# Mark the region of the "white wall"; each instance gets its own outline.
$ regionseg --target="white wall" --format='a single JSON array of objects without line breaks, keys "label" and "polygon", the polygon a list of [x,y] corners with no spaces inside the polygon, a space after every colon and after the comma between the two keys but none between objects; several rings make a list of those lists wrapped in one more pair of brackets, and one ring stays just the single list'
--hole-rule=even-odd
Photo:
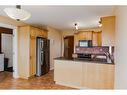
[{"label": "white wall", "polygon": [[4,71],[4,54],[0,54],[0,71]]},{"label": "white wall", "polygon": [[54,67],[54,60],[53,59],[57,57],[61,57],[61,46],[62,40],[61,42],[62,38],[61,39],[62,36],[61,31],[55,29],[50,27],[46,28],[48,29],[48,38],[50,41],[50,69],[53,69]]},{"label": "white wall", "polygon": [[115,88],[118,89],[127,89],[127,7],[118,7],[116,10],[116,43],[115,50],[116,48],[115,53],[116,53],[115,56],[115,61],[116,59],[115,66],[116,64],[115,73]]},{"label": "white wall", "polygon": [[2,40],[2,52],[4,53],[5,57],[5,58],[9,58],[8,67],[12,67],[13,65],[13,38],[12,34],[2,34],[1,38]]}]

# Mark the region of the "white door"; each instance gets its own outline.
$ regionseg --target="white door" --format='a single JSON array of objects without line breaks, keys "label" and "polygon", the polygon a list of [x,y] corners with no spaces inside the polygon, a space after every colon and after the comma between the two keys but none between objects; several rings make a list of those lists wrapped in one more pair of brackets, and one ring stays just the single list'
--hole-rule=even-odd
[{"label": "white door", "polygon": [[6,59],[7,57],[9,59],[8,66],[9,67],[13,67],[13,35],[11,34],[4,34],[4,32],[1,36],[2,42],[2,51],[4,54]]}]

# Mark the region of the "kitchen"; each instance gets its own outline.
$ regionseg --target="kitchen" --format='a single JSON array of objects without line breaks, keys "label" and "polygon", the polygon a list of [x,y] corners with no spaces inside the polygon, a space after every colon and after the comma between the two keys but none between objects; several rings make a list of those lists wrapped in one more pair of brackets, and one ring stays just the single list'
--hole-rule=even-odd
[{"label": "kitchen", "polygon": [[[101,19],[102,27],[94,29],[82,30],[83,31],[77,30],[79,31],[73,34],[74,38],[73,37],[74,41],[70,40],[70,42],[66,40],[68,35],[68,34],[64,34],[63,39],[64,37],[64,44],[63,57],[55,58],[54,61],[54,80],[56,84],[65,85],[63,86],[68,86],[81,89],[113,89],[114,87],[114,73],[115,69],[114,58],[114,43],[115,37],[114,39],[115,31],[115,16],[110,16],[106,17],[102,17]],[[71,36],[69,35],[69,37],[72,37],[72,34]],[[70,51],[72,51],[73,50],[72,54]],[[71,43],[75,42],[74,43],[74,44]],[[72,46],[73,44],[73,48]]]},{"label": "kitchen", "polygon": [[[39,26],[28,24],[22,25],[17,27],[18,29],[18,56],[17,54],[18,59],[17,66],[18,74],[17,78],[25,79],[30,80],[36,80],[38,83],[40,79],[41,81],[42,86],[40,87],[39,85],[35,83],[34,86],[30,86],[33,85],[29,81],[27,87],[30,88],[46,88],[48,89],[52,87],[56,88],[58,87],[59,89],[69,87],[66,89],[70,88],[70,89],[74,88],[83,89],[113,89],[114,87],[114,53],[114,49],[115,21],[115,16],[104,16],[102,15],[98,17],[96,16],[97,20],[96,21],[96,27],[91,28],[91,26],[88,28],[82,28],[80,27],[80,23],[76,22],[76,21],[71,24],[72,26],[62,24],[60,25],[55,25],[59,28],[54,28],[50,26]],[[48,79],[45,81],[52,85],[50,87],[48,84],[44,85],[45,83],[46,82],[42,79]],[[24,88],[25,84],[21,84],[20,88]],[[75,29],[76,25],[79,25],[79,29]],[[43,48],[43,40],[45,44],[45,40],[46,40],[46,44]],[[53,10],[60,9],[57,7],[51,7],[55,9]],[[86,20],[88,24],[91,20]],[[64,26],[66,26],[68,30],[65,30]],[[15,88],[16,88],[20,87],[16,84]],[[45,56],[43,56],[43,52],[45,52]],[[41,37],[41,41],[36,41],[40,39]],[[84,16],[83,16],[83,18],[88,19]],[[60,7],[64,9],[66,8],[64,7]],[[6,81],[2,84],[6,83]],[[47,14],[45,14],[46,16],[47,17]],[[102,26],[98,26],[101,25],[102,23]],[[34,17],[34,12],[33,15]],[[70,45],[69,47],[67,46]],[[45,57],[48,56],[47,58]]]}]

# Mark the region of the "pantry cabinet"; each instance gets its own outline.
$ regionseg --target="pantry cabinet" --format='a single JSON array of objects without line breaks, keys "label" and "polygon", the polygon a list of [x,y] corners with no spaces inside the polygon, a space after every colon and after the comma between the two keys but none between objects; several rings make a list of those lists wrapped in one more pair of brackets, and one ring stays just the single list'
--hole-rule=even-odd
[{"label": "pantry cabinet", "polygon": [[18,48],[19,52],[18,50],[19,58],[19,77],[24,78],[28,78],[35,75],[36,71],[36,37],[40,37],[47,38],[47,31],[34,27],[28,25],[26,26],[22,26],[18,28],[19,32],[18,30],[18,42],[19,50]]}]

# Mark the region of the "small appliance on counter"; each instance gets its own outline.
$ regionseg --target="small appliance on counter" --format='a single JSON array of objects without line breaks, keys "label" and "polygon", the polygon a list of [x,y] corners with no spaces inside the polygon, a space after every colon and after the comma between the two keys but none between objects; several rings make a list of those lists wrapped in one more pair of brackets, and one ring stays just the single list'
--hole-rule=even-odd
[{"label": "small appliance on counter", "polygon": [[50,52],[49,53],[50,49],[50,41],[47,39],[41,37],[37,37],[36,40],[36,47],[37,45],[36,50],[36,76],[40,76],[45,74],[49,72],[50,67],[49,63],[50,64],[49,58]]},{"label": "small appliance on counter", "polygon": [[78,58],[78,56],[75,52],[74,54],[73,52],[72,57],[74,59]]}]

